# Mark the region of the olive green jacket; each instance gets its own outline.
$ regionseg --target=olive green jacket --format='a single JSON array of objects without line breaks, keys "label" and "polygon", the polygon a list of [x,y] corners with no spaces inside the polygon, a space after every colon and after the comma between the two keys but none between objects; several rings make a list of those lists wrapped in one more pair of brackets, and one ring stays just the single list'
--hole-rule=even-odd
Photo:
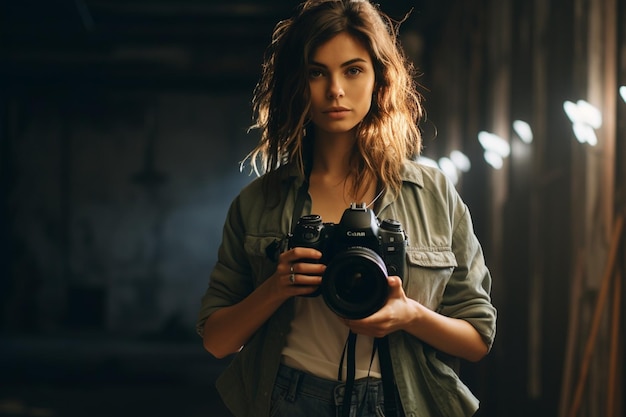
[{"label": "olive green jacket", "polygon": [[[403,184],[399,195],[386,191],[376,205],[375,212],[380,219],[392,218],[400,221],[409,238],[403,287],[407,295],[429,308],[447,316],[464,319],[475,327],[490,349],[495,336],[496,310],[490,300],[491,275],[485,265],[481,247],[474,233],[469,211],[454,187],[439,170],[407,161],[402,168]],[[223,230],[223,236],[216,265],[210,276],[209,286],[201,302],[197,330],[202,337],[204,321],[215,311],[241,301],[275,271],[277,262],[267,255],[267,247],[291,231],[297,191],[304,180],[293,167],[286,166],[273,173],[275,182],[265,183],[267,176],[256,179],[243,189],[231,204]],[[453,370],[436,350],[408,333],[396,332],[389,335],[393,370],[403,409],[407,417],[440,417],[472,416],[478,408],[478,401]],[[236,417],[269,417],[271,395],[286,338],[294,312],[293,299],[283,304],[243,347],[217,381],[217,387],[225,403]],[[309,196],[305,202],[302,214],[310,214],[311,201]]]}]

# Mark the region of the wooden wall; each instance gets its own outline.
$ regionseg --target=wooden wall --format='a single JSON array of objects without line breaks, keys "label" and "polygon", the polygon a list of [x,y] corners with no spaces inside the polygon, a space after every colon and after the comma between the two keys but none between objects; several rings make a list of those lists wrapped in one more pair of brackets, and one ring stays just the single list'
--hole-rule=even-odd
[{"label": "wooden wall", "polygon": [[[444,96],[432,113],[442,115],[440,133],[461,137],[464,150],[474,161],[471,174],[464,178],[461,189],[475,217],[494,277],[493,299],[499,309],[498,337],[490,358],[476,369],[467,366],[483,401],[482,415],[507,416],[621,416],[624,366],[622,338],[615,338],[611,325],[623,334],[624,325],[611,318],[623,316],[624,309],[617,295],[624,294],[615,285],[618,270],[623,275],[625,249],[619,218],[626,212],[624,167],[626,105],[617,92],[626,81],[625,2],[620,0],[484,1],[466,1],[450,17],[438,45],[434,45],[432,96]],[[565,101],[576,102],[582,98],[602,112],[602,126],[596,129],[597,146],[577,142],[563,106]],[[512,152],[500,171],[478,163],[482,151],[475,138],[480,129],[496,133],[509,142]],[[523,143],[511,127],[514,120],[525,120],[532,128],[535,140],[530,144]],[[449,95],[454,111],[443,113]]]}]

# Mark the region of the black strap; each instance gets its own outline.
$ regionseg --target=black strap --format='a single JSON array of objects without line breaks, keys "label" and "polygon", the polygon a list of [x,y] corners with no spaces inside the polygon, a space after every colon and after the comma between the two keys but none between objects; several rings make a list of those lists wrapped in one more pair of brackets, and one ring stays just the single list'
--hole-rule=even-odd
[{"label": "black strap", "polygon": [[302,215],[304,205],[308,195],[308,181],[306,177],[302,184],[298,189],[295,202],[291,220],[292,221],[291,228],[292,233],[298,220]]},{"label": "black strap", "polygon": [[[398,406],[396,394],[397,390],[393,374],[388,336],[375,339],[370,362],[370,368],[376,352],[378,349],[384,397],[384,402],[385,416],[390,417],[403,416]],[[338,373],[338,380],[342,381],[343,360],[347,358],[347,367],[345,387],[342,405],[342,417],[348,417],[349,415],[353,386],[354,386],[356,362],[355,356],[356,342],[357,335],[350,330],[348,336],[341,358]]]},{"label": "black strap", "polygon": [[[352,392],[355,378],[356,364],[355,352],[356,348],[356,341],[357,335],[350,330],[347,341],[347,369],[345,387],[343,399],[343,408],[342,413],[343,417],[349,417],[351,402]],[[341,373],[342,366],[341,364],[339,373]],[[343,355],[342,357],[342,363],[343,361]]]},{"label": "black strap", "polygon": [[382,380],[384,395],[384,400],[385,416],[401,416],[396,399],[397,388],[394,380],[388,336],[375,339],[375,343],[378,347],[380,367],[381,367]]}]

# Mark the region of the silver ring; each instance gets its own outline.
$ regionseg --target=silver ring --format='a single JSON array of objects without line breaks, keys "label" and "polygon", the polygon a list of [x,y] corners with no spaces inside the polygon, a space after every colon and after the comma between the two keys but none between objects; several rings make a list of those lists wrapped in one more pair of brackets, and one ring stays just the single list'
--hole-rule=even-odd
[{"label": "silver ring", "polygon": [[291,284],[295,284],[295,275],[293,267],[293,264],[290,264],[290,273],[289,280]]}]

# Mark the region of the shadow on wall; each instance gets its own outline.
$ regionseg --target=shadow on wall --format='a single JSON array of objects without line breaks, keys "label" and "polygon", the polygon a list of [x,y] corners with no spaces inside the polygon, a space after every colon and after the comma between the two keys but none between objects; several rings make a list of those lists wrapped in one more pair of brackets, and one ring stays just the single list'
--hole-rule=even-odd
[{"label": "shadow on wall", "polygon": [[246,133],[250,118],[248,96],[211,97],[206,95],[100,92],[62,97],[51,95],[24,98],[14,105],[20,110],[13,123],[20,127],[12,141],[10,158],[13,170],[9,194],[13,253],[2,326],[6,331],[51,334],[85,328],[103,333],[132,337],[161,334],[165,338],[184,338],[185,328],[192,334],[199,302],[215,260],[225,213],[233,197],[252,177],[239,171],[239,163],[256,142],[254,135]]}]

